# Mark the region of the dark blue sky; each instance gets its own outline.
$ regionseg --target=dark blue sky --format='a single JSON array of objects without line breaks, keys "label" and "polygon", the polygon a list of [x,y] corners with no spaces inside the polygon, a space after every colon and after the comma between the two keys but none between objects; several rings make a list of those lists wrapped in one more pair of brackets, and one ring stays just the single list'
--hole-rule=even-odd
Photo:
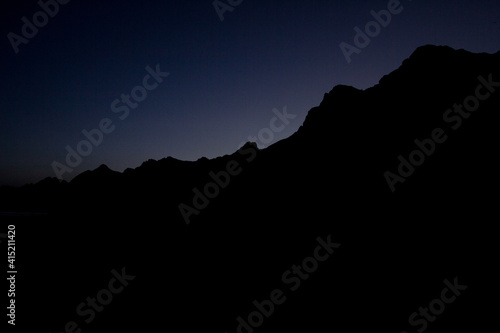
[{"label": "dark blue sky", "polygon": [[[401,0],[402,9],[359,54],[353,54],[349,64],[339,46],[343,41],[354,46],[355,25],[363,29],[366,23],[374,20],[369,11],[387,9],[389,1],[296,1],[244,0],[231,11],[224,12],[224,21],[220,20],[211,0],[181,1],[92,1],[70,0],[26,43],[19,44],[17,54],[8,36],[11,32],[21,37],[24,15],[31,23],[40,6],[33,1],[9,1],[1,3],[0,84],[0,184],[19,185],[55,175],[52,165],[54,160],[66,166],[67,145],[76,150],[79,142],[86,139],[81,130],[97,129],[102,120],[108,118],[113,131],[103,135],[102,142],[62,177],[68,181],[84,170],[93,169],[104,163],[114,170],[122,171],[128,167],[136,167],[149,158],[158,159],[169,156],[185,160],[196,160],[203,156],[210,158],[234,152],[241,142],[269,126],[277,110],[295,115],[283,130],[274,134],[273,142],[288,136],[298,129],[310,108],[320,104],[324,94],[338,84],[345,84],[364,89],[376,84],[381,77],[397,68],[417,47],[426,44],[447,45],[472,51],[493,53],[500,50],[500,3],[496,0],[436,1]],[[160,71],[170,73],[160,84],[151,78],[146,81],[147,86],[157,86],[144,96],[143,79],[148,74],[147,65],[154,71],[158,64]],[[123,94],[130,95],[133,88],[141,101],[131,108],[121,99]],[[128,116],[122,120],[123,111],[114,113],[110,105],[118,99],[116,107],[129,108]],[[36,17],[43,24],[43,14]]]}]

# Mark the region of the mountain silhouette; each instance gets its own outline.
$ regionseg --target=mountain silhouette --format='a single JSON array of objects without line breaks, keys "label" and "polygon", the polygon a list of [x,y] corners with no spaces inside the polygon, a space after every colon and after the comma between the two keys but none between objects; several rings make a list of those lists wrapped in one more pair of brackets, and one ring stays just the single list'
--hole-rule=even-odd
[{"label": "mountain silhouette", "polygon": [[[396,70],[380,79],[379,84],[363,91],[352,87],[340,85],[325,95],[320,105],[310,110],[301,128],[292,136],[275,144],[261,152],[256,148],[245,146],[241,150],[265,156],[257,163],[250,163],[249,168],[259,170],[246,177],[235,177],[246,181],[250,176],[263,182],[277,165],[282,165],[279,174],[289,173],[290,184],[297,182],[306,187],[300,191],[311,190],[305,179],[314,176],[305,172],[314,173],[322,182],[333,181],[333,174],[341,170],[352,173],[356,170],[360,173],[352,179],[353,185],[357,182],[377,184],[378,195],[388,195],[383,175],[385,171],[398,166],[398,154],[408,154],[413,150],[414,140],[428,138],[434,128],[443,126],[443,113],[457,103],[462,103],[465,97],[475,92],[479,74],[486,78],[497,69],[498,54],[475,54],[462,50],[455,50],[449,47],[428,45],[419,48]],[[211,160],[204,158],[194,162],[180,161],[170,157],[158,161],[148,160],[138,168],[126,170],[122,173],[116,172],[103,165],[92,171],[87,171],[77,176],[70,182],[59,182],[54,178],[45,179],[36,184],[17,188],[2,188],[2,211],[22,211],[39,210],[51,213],[74,210],[74,206],[64,198],[75,197],[80,202],[90,201],[87,207],[92,211],[92,198],[106,192],[108,197],[127,195],[129,204],[124,210],[157,209],[158,190],[164,198],[161,209],[171,206],[167,215],[174,214],[178,204],[190,198],[192,188],[203,185],[210,180],[207,173],[222,170],[225,163],[234,159],[243,166],[246,162],[244,156],[236,152]],[[473,142],[492,139],[493,132],[487,132],[485,127],[478,127],[482,119],[494,117],[489,110],[499,98],[495,95],[482,104],[479,111],[469,119],[463,119],[464,129],[449,134],[457,137],[437,149],[444,151],[431,158],[404,184],[397,184],[404,193],[424,184],[435,186],[449,178],[450,173],[441,176],[438,184],[434,180],[446,164],[457,171],[461,163],[453,164],[450,159],[459,159],[461,155],[451,154],[454,149],[463,150],[470,149],[476,158],[487,159],[485,144],[479,144],[472,149]],[[475,167],[489,168],[490,162],[480,163],[476,159]],[[459,182],[450,181],[447,186],[458,186]],[[49,202],[44,200],[47,193],[51,193]],[[468,140],[467,145],[461,146],[461,140]],[[102,207],[95,207],[102,214]],[[335,168],[325,167],[334,164]]]},{"label": "mountain silhouette", "polygon": [[[364,91],[340,84],[324,95],[321,105],[311,108],[302,126],[292,135],[262,150],[250,142],[229,155],[191,162],[168,158],[147,161],[135,169],[116,172],[103,165],[92,171],[86,171],[67,182],[51,178],[18,188],[1,188],[0,211],[32,211],[49,213],[26,227],[25,234],[50,234],[48,242],[71,253],[71,262],[53,253],[45,240],[33,241],[39,250],[39,257],[50,256],[52,273],[61,277],[56,281],[41,277],[48,291],[93,280],[90,271],[108,272],[112,265],[126,265],[137,277],[107,318],[100,321],[101,330],[123,328],[182,327],[184,331],[237,332],[239,316],[245,317],[256,309],[252,302],[269,299],[271,290],[283,288],[282,273],[312,254],[319,237],[328,237],[342,245],[295,291],[286,293],[287,300],[254,332],[296,331],[319,332],[330,326],[332,331],[362,331],[375,328],[391,332],[416,331],[408,322],[408,316],[440,295],[444,279],[457,280],[469,287],[435,322],[429,322],[429,331],[477,330],[488,327],[488,310],[477,310],[494,285],[492,264],[498,250],[492,220],[497,214],[498,163],[497,153],[500,100],[500,54],[477,54],[444,46],[425,45],[415,50],[397,69],[381,78],[378,84]],[[53,312],[79,301],[63,295],[51,297],[46,306]],[[88,293],[99,290],[99,282],[90,282]],[[161,302],[155,306],[149,301],[152,294]],[[58,324],[52,320],[46,327],[49,331]]]}]

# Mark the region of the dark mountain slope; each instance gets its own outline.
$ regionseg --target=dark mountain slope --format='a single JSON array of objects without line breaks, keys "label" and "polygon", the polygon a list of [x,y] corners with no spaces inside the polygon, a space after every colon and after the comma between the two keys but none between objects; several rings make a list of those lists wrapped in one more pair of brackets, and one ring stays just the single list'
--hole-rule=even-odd
[{"label": "dark mountain slope", "polygon": [[[443,119],[445,112],[476,92],[480,76],[500,82],[500,54],[475,54],[446,47],[426,46],[417,49],[398,69],[381,79],[379,84],[365,91],[339,85],[326,95],[320,105],[310,110],[302,127],[290,137],[258,152],[250,143],[234,154],[189,163],[171,158],[144,162],[140,167],[117,174],[103,167],[84,175],[85,181],[49,185],[53,194],[43,202],[50,215],[21,231],[39,251],[28,258],[34,274],[50,271],[39,279],[50,293],[45,310],[35,314],[43,330],[54,331],[74,316],[74,307],[92,293],[101,289],[110,269],[124,267],[138,278],[90,325],[81,327],[90,332],[130,329],[145,331],[161,328],[195,331],[237,332],[237,316],[247,317],[255,308],[252,301],[269,299],[271,290],[282,289],[288,299],[254,332],[309,331],[361,332],[368,330],[416,332],[419,327],[410,327],[407,317],[441,295],[444,278],[469,286],[435,321],[428,323],[428,332],[478,331],[487,327],[496,311],[486,303],[496,280],[492,264],[498,251],[493,221],[497,219],[497,159],[499,94],[492,92],[468,118]],[[318,237],[328,237],[342,245],[292,292],[283,281],[283,273],[313,254]],[[399,155],[406,159],[418,148],[415,139],[425,143],[439,127],[446,137],[425,160],[391,189],[384,175],[388,171],[398,175]],[[50,191],[38,184],[17,190],[17,197],[2,198],[3,209],[23,198],[24,207],[37,204]],[[213,176],[229,169],[238,173],[211,198],[201,199],[193,189],[205,192],[206,183],[217,183]],[[183,204],[192,208],[188,226],[178,207]],[[50,257],[50,266],[34,264]],[[54,292],[70,288],[74,294]],[[485,95],[489,88],[481,88],[480,93]],[[68,313],[56,318],[52,313]],[[223,175],[217,181],[227,183]],[[35,234],[46,235],[41,240]]]}]

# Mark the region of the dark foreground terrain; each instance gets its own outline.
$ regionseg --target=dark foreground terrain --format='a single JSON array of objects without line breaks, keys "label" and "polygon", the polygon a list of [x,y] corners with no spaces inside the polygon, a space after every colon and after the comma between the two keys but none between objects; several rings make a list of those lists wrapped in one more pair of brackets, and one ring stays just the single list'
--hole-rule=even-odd
[{"label": "dark foreground terrain", "polygon": [[[417,49],[397,70],[383,77],[378,85],[363,91],[339,85],[326,95],[320,105],[310,110],[304,123],[294,135],[260,151],[250,142],[235,153],[215,159],[186,162],[170,158],[149,162],[120,174],[103,166],[79,175],[69,183],[47,178],[38,184],[0,190],[0,211],[48,213],[40,216],[2,216],[2,233],[7,233],[7,223],[16,225],[16,330],[46,332],[170,332],[365,332],[481,332],[495,323],[498,314],[495,266],[498,260],[497,222],[498,218],[498,134],[500,102],[500,54],[475,54],[446,47],[426,46]],[[6,239],[1,239],[2,253],[6,253]]]}]

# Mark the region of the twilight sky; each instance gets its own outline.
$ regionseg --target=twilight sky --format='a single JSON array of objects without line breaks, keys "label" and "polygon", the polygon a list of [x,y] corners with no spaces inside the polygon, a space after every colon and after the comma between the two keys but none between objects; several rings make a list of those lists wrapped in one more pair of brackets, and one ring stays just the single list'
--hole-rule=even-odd
[{"label": "twilight sky", "polygon": [[[211,0],[176,1],[162,0],[141,1],[137,0],[103,1],[60,0],[59,11],[49,5],[52,17],[38,12],[42,9],[36,0],[8,1],[0,3],[0,104],[0,185],[18,185],[56,176],[52,166],[54,161],[67,168],[67,147],[88,156],[69,159],[74,166],[59,175],[67,180],[88,169],[93,169],[104,163],[118,171],[139,166],[143,161],[171,156],[184,160],[196,160],[203,156],[210,158],[234,152],[241,143],[270,125],[270,121],[285,109],[296,118],[274,123],[274,138],[253,139],[262,147],[271,139],[273,143],[294,133],[302,123],[309,109],[319,104],[324,94],[340,83],[364,89],[376,84],[381,77],[397,68],[417,47],[426,44],[446,45],[471,51],[493,53],[500,50],[500,2],[496,0],[401,0],[398,7],[396,1],[313,0],[309,1],[221,0],[219,16]],[[365,31],[365,25],[374,19],[370,13],[388,9],[388,2],[393,12],[391,22],[378,33],[374,30],[369,44],[352,55],[349,64],[340,47],[342,41],[354,46],[355,26]],[[40,26],[36,35],[31,26],[34,16]],[[84,129],[96,144],[79,142],[86,139]],[[233,2],[232,11],[223,9]],[[56,0],[41,0],[50,4]]]}]

